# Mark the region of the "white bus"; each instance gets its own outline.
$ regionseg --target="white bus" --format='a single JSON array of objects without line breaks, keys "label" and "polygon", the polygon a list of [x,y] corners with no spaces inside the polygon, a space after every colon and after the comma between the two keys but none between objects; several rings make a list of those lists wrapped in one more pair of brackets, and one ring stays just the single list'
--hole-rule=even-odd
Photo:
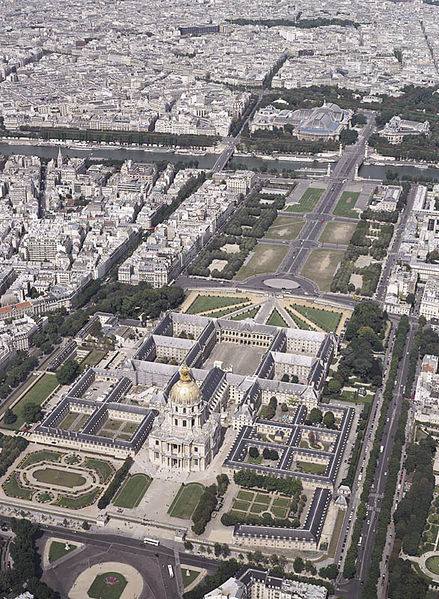
[{"label": "white bus", "polygon": [[148,544],[156,546],[159,546],[160,542],[160,541],[154,538],[145,537],[143,541],[144,544]]},{"label": "white bus", "polygon": [[174,577],[174,573],[173,568],[171,564],[169,564],[168,567],[168,571],[170,578],[173,578]]}]

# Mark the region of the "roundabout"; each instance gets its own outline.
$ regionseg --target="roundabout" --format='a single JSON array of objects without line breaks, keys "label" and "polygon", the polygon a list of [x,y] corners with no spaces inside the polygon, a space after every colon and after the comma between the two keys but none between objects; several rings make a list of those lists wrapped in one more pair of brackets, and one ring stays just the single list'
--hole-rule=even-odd
[{"label": "roundabout", "polygon": [[142,596],[143,586],[143,579],[140,573],[133,567],[127,564],[116,562],[103,562],[95,565],[83,571],[76,579],[68,595],[68,599],[84,599],[88,597],[92,599],[134,599]]}]

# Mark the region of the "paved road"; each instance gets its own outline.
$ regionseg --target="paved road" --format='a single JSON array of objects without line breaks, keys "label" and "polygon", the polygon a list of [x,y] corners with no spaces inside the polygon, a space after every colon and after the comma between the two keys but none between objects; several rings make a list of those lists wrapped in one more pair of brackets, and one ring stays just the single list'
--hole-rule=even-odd
[{"label": "paved road", "polygon": [[[75,531],[62,527],[39,524],[42,534],[41,544],[50,537],[54,536],[74,542],[83,543],[91,548],[87,550],[91,557],[97,553],[101,555],[102,561],[109,558],[104,556],[111,550],[122,555],[123,553],[152,559],[151,564],[155,561],[164,573],[163,582],[166,593],[166,599],[177,599],[179,595],[175,578],[171,579],[166,574],[166,568],[168,563],[175,565],[175,553],[174,548],[169,548],[162,544],[158,547],[143,544],[137,539],[120,535],[119,534],[93,531]],[[190,566],[194,566],[206,569],[209,573],[213,573],[219,565],[219,560],[180,552],[179,557],[180,563]],[[148,573],[144,568],[141,572],[148,583]],[[5,516],[1,516],[2,521],[10,522],[11,518]],[[80,571],[73,573],[72,578],[76,578]],[[155,577],[157,573],[151,572],[151,580]],[[158,596],[154,599],[165,599]],[[63,580],[59,579],[60,585]],[[65,568],[70,569],[70,565]]]},{"label": "paved road", "polygon": [[[385,425],[382,440],[382,452],[380,451],[374,479],[367,507],[367,512],[361,533],[362,542],[358,552],[356,578],[346,582],[341,576],[338,580],[337,590],[351,599],[361,598],[363,582],[367,576],[375,541],[376,525],[387,479],[389,462],[393,449],[394,440],[402,405],[403,395],[409,364],[409,356],[417,326],[411,321],[406,344],[398,372],[394,389],[394,394],[388,410],[389,415]],[[389,346],[389,350],[386,356],[385,367],[387,372],[390,361],[390,352],[393,347],[393,340]],[[380,414],[375,409],[371,416],[376,421]],[[381,402],[381,393],[379,399]]]}]

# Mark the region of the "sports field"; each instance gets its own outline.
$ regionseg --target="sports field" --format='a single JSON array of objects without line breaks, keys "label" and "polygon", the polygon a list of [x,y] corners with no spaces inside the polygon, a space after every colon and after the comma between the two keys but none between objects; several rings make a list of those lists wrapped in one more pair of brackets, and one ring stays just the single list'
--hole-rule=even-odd
[{"label": "sports field", "polygon": [[289,212],[302,213],[307,213],[312,212],[325,191],[323,188],[308,188],[304,193],[300,199],[298,203],[288,205],[285,210]]},{"label": "sports field", "polygon": [[186,485],[182,484],[169,509],[168,513],[173,517],[185,519],[190,519],[199,502],[201,496],[204,490],[204,486],[199,483],[190,483]]},{"label": "sports field", "polygon": [[261,274],[272,274],[276,272],[287,252],[288,247],[283,245],[269,244],[258,244],[255,248],[253,254],[248,262],[242,266],[235,276],[233,280],[241,281],[249,277]]},{"label": "sports field", "polygon": [[301,272],[301,275],[315,282],[321,291],[329,291],[333,276],[342,258],[344,252],[340,250],[315,249],[311,252]]},{"label": "sports field", "polygon": [[360,193],[358,192],[354,192],[344,191],[341,196],[333,212],[334,215],[338,216],[359,219],[359,212],[354,209],[356,203],[359,197]]}]

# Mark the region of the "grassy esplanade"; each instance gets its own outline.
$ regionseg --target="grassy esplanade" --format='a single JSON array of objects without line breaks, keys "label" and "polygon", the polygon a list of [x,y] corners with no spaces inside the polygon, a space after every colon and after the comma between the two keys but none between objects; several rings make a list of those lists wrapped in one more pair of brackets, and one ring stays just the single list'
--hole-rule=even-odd
[{"label": "grassy esplanade", "polygon": [[52,374],[46,373],[31,387],[14,407],[13,412],[17,415],[17,419],[14,423],[6,424],[2,421],[1,426],[12,430],[18,430],[25,422],[24,414],[23,414],[25,406],[30,403],[41,405],[45,401],[58,385],[56,375]]},{"label": "grassy esplanade", "polygon": [[317,250],[312,250],[301,272],[301,275],[315,282],[322,291],[329,291],[332,280],[337,267],[341,260],[344,252],[340,250],[336,250],[316,249]]},{"label": "grassy esplanade", "polygon": [[190,483],[187,485],[182,484],[169,509],[168,512],[170,516],[183,519],[190,519],[194,511],[198,504],[205,487],[199,483]]},{"label": "grassy esplanade", "polygon": [[428,570],[437,575],[439,575],[439,556],[430,556],[426,561],[426,566]]},{"label": "grassy esplanade", "polygon": [[305,213],[312,212],[320,199],[323,195],[324,189],[320,188],[308,188],[304,193],[300,199],[298,203],[289,205],[284,209],[289,212],[301,213]]},{"label": "grassy esplanade", "polygon": [[198,295],[187,310],[187,314],[197,314],[216,309],[226,307],[237,304],[245,303],[249,298],[236,296],[235,297],[223,296],[210,296]]},{"label": "grassy esplanade", "polygon": [[276,218],[265,234],[265,238],[269,239],[290,240],[296,239],[305,223],[304,219],[291,216],[287,216],[281,215]]},{"label": "grassy esplanade", "polygon": [[261,274],[271,274],[276,272],[286,254],[288,249],[287,246],[266,243],[256,245],[253,254],[248,262],[242,266],[234,278],[234,280],[241,281],[249,277]]},{"label": "grassy esplanade", "polygon": [[333,212],[333,214],[337,216],[358,219],[359,217],[359,212],[354,209],[356,203],[359,197],[360,193],[358,192],[354,192],[344,191],[341,196]]},{"label": "grassy esplanade", "polygon": [[298,305],[294,305],[295,310],[296,310],[308,319],[327,332],[336,331],[341,318],[341,313],[312,307]]},{"label": "grassy esplanade", "polygon": [[114,503],[115,506],[123,508],[132,508],[137,507],[145,494],[151,483],[152,479],[145,474],[139,473],[129,477],[116,496]]}]

